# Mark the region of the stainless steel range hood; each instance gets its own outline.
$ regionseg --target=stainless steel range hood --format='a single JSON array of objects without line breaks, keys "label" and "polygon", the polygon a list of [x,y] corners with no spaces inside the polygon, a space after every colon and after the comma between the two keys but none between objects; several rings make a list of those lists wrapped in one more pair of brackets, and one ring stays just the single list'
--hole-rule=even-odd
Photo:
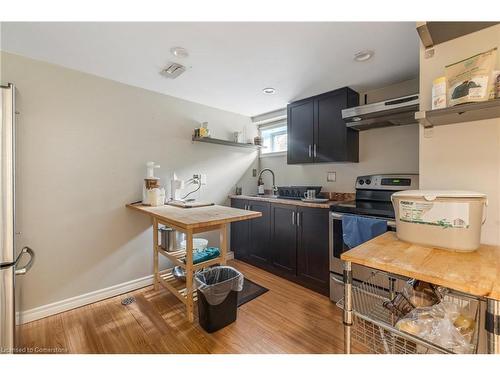
[{"label": "stainless steel range hood", "polygon": [[419,94],[414,94],[381,102],[349,108],[342,110],[342,116],[345,121],[348,128],[359,130],[364,130],[383,127],[403,125],[418,123],[415,119],[415,114],[419,109]]}]

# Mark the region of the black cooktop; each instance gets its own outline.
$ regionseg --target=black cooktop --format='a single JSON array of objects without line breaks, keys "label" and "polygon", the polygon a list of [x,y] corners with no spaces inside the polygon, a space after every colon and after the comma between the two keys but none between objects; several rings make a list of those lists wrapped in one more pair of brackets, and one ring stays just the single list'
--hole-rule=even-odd
[{"label": "black cooktop", "polygon": [[356,200],[335,204],[330,208],[334,212],[342,213],[355,214],[369,216],[389,218],[395,218],[394,208],[393,207],[392,202],[368,201]]}]

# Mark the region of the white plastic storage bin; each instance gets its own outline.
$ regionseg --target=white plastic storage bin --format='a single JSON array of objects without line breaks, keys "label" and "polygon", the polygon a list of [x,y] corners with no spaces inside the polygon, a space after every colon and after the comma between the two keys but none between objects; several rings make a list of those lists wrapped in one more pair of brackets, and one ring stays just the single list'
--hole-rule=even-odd
[{"label": "white plastic storage bin", "polygon": [[393,193],[392,200],[395,211],[398,238],[404,241],[458,251],[474,251],[480,246],[481,227],[486,218],[485,207],[487,203],[487,198],[485,194],[466,191],[453,191],[409,190]]}]

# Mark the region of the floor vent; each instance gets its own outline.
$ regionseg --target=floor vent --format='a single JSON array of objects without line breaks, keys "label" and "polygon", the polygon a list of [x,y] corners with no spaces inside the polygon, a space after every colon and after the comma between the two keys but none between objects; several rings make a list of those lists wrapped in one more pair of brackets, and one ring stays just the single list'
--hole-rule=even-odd
[{"label": "floor vent", "polygon": [[131,304],[135,302],[136,301],[135,297],[128,297],[124,299],[121,302],[122,305],[126,306]]}]

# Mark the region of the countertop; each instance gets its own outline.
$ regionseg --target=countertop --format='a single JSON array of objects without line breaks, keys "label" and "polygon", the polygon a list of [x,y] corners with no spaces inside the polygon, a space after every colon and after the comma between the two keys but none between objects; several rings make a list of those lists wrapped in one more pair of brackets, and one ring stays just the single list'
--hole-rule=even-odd
[{"label": "countertop", "polygon": [[141,212],[177,227],[184,229],[192,229],[212,226],[261,217],[262,213],[254,211],[245,210],[224,206],[215,205],[202,207],[184,208],[167,205],[154,207],[139,204],[128,204],[127,207]]},{"label": "countertop", "polygon": [[346,193],[336,193],[339,194],[345,194],[345,198],[337,200],[330,200],[324,203],[316,203],[306,202],[299,200],[288,199],[274,198],[263,196],[239,195],[230,195],[229,198],[234,199],[240,199],[261,201],[265,201],[275,203],[291,205],[308,207],[317,208],[325,208],[329,209],[331,206],[343,201],[352,200],[352,194]]},{"label": "countertop", "polygon": [[432,283],[473,295],[496,300],[500,300],[500,246],[482,245],[477,251],[467,253],[449,251],[405,242],[398,240],[394,232],[386,232],[386,233],[360,245],[340,255],[342,260],[396,274]]}]

